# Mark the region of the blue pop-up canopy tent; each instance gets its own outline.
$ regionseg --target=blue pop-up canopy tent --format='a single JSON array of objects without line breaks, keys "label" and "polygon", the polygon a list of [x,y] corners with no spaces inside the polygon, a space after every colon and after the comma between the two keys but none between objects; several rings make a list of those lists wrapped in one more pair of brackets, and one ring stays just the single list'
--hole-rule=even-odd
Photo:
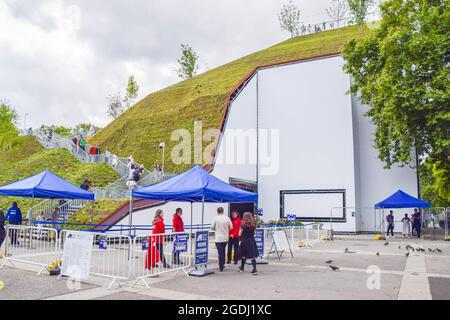
[{"label": "blue pop-up canopy tent", "polygon": [[377,209],[382,209],[387,208],[391,209],[398,208],[430,208],[430,203],[416,198],[406,193],[401,190],[399,190],[384,200],[376,204],[375,207]]},{"label": "blue pop-up canopy tent", "polygon": [[[257,203],[258,199],[258,194],[243,190],[228,184],[210,174],[200,166],[197,165],[190,170],[160,183],[149,186],[136,189],[132,191],[132,198],[181,202],[202,202],[202,226],[204,218],[204,203]],[[191,211],[191,224],[192,222],[192,209]]]},{"label": "blue pop-up canopy tent", "polygon": [[[191,232],[192,230],[192,203],[197,202],[202,202],[202,229],[204,224],[204,203],[257,203],[258,199],[258,195],[235,187],[224,182],[210,174],[200,166],[198,164],[189,171],[157,184],[132,190],[132,198],[181,202],[191,202]],[[194,270],[189,275],[202,276],[213,272],[207,268],[199,270]],[[132,212],[130,212],[130,226],[132,219]]]},{"label": "blue pop-up canopy tent", "polygon": [[132,193],[134,198],[169,201],[186,202],[202,202],[225,203],[256,203],[258,199],[258,194],[243,190],[228,184],[222,181],[210,174],[200,166],[198,165],[189,171],[157,184],[136,189]]},{"label": "blue pop-up canopy tent", "polygon": [[[0,187],[0,196],[23,197],[29,198],[52,199],[70,199],[89,200],[94,201],[94,194],[79,188],[58,176],[49,170],[42,171],[43,172],[16,182]],[[94,204],[92,207],[92,216],[94,212]],[[31,210],[30,223],[31,223],[32,210]],[[33,202],[31,206],[33,208]]]},{"label": "blue pop-up canopy tent", "polygon": [[[427,202],[414,197],[406,193],[401,190],[399,190],[384,200],[376,204],[375,205],[375,209],[385,209],[406,208],[429,208],[431,204]],[[382,213],[383,235],[385,231],[385,224],[384,210],[382,210]]]},{"label": "blue pop-up canopy tent", "polygon": [[94,194],[77,187],[76,186],[61,178],[49,170],[46,170],[38,174],[10,184],[0,187],[0,196],[7,196],[50,199],[71,199],[90,200],[94,200]]}]

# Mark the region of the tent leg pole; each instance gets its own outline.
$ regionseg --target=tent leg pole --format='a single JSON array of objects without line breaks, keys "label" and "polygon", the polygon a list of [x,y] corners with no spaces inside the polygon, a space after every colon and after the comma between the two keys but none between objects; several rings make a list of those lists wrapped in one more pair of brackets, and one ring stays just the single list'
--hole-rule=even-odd
[{"label": "tent leg pole", "polygon": [[33,218],[32,219],[33,215],[34,200],[34,196],[33,194],[32,201],[30,211],[30,216],[28,217],[29,221],[28,222],[28,226],[31,226],[31,222]]},{"label": "tent leg pole", "polygon": [[93,200],[92,203],[92,208],[91,213],[90,224],[92,225],[94,220],[95,204],[95,200]]},{"label": "tent leg pole", "polygon": [[203,195],[202,202],[202,219],[201,223],[202,225],[202,232],[204,229],[204,209],[205,199]]},{"label": "tent leg pole", "polygon": [[190,234],[191,232],[190,239],[190,255],[192,256],[193,251],[192,242],[193,225],[193,202],[191,202],[190,205],[190,213],[191,217],[190,222]]},{"label": "tent leg pole", "polygon": [[129,233],[131,236],[132,222],[133,224],[132,218],[133,210],[133,206],[132,189],[130,195],[129,213]]}]

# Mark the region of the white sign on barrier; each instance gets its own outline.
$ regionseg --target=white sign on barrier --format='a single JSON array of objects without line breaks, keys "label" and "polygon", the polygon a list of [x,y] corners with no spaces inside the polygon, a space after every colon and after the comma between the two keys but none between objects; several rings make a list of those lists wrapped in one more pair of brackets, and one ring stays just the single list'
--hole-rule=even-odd
[{"label": "white sign on barrier", "polygon": [[272,232],[273,241],[275,242],[276,247],[278,251],[288,251],[290,250],[290,246],[285,232],[284,230],[276,230]]},{"label": "white sign on barrier", "polygon": [[68,231],[65,238],[64,247],[62,268],[61,273],[62,275],[78,279],[86,279],[89,277],[92,251],[92,247],[94,235],[87,233]]},{"label": "white sign on barrier", "polygon": [[284,252],[290,252],[292,259],[293,255],[285,230],[273,230],[272,233],[272,237],[273,241],[272,246],[269,252],[269,256],[271,251],[272,253],[272,248],[275,247],[275,252],[280,260]]}]

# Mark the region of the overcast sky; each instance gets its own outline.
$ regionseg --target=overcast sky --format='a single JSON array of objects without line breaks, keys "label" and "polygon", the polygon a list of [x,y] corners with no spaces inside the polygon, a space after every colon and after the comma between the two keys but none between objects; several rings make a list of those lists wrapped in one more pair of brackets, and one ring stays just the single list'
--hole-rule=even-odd
[{"label": "overcast sky", "polygon": [[[154,91],[179,81],[176,72],[181,42],[193,46],[200,57],[201,71],[211,69],[247,54],[275,44],[288,38],[287,34],[280,30],[277,15],[286,0],[85,0],[0,0],[0,99],[7,102],[16,109],[21,119],[18,126],[23,127],[24,115],[28,113],[26,127],[44,124],[74,125],[84,121],[103,126],[112,120],[106,117],[106,97],[119,91],[124,92],[129,74],[134,74],[140,87],[139,99]],[[328,19],[325,9],[332,0],[293,0],[301,9],[302,20],[308,23],[318,23]]]}]

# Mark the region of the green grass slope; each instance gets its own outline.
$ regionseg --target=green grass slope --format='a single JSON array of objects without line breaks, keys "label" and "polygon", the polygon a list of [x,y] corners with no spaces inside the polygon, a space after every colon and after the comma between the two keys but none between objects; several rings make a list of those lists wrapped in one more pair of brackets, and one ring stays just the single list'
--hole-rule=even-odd
[{"label": "green grass slope", "polygon": [[170,152],[177,143],[170,140],[172,132],[177,129],[186,129],[193,133],[194,121],[199,120],[203,121],[203,129],[218,128],[226,105],[227,98],[233,89],[246,75],[259,66],[340,53],[345,43],[352,38],[362,37],[368,33],[366,28],[352,26],[299,37],[288,40],[274,46],[247,56],[157,92],[150,94],[127,111],[92,138],[90,142],[100,145],[103,150],[108,149],[122,156],[133,154],[136,160],[148,166],[152,166],[155,161],[161,161],[161,152],[158,148],[159,143],[163,141],[167,144],[166,161],[166,171],[177,172],[185,170],[188,166],[175,166],[170,160]]},{"label": "green grass slope", "polygon": [[[45,149],[36,141],[34,137],[18,137],[14,143],[12,150],[6,152],[0,151],[0,185],[4,185],[27,177],[38,173],[46,169],[53,171],[56,174],[76,185],[80,185],[85,179],[90,179],[96,187],[103,187],[119,179],[119,175],[106,164],[87,164],[77,161],[68,151],[60,149]],[[18,201],[24,211],[28,210],[31,203],[31,199],[19,199],[4,197],[0,197],[0,209],[6,210],[10,205],[11,201]],[[41,200],[35,200],[36,205]]]}]

